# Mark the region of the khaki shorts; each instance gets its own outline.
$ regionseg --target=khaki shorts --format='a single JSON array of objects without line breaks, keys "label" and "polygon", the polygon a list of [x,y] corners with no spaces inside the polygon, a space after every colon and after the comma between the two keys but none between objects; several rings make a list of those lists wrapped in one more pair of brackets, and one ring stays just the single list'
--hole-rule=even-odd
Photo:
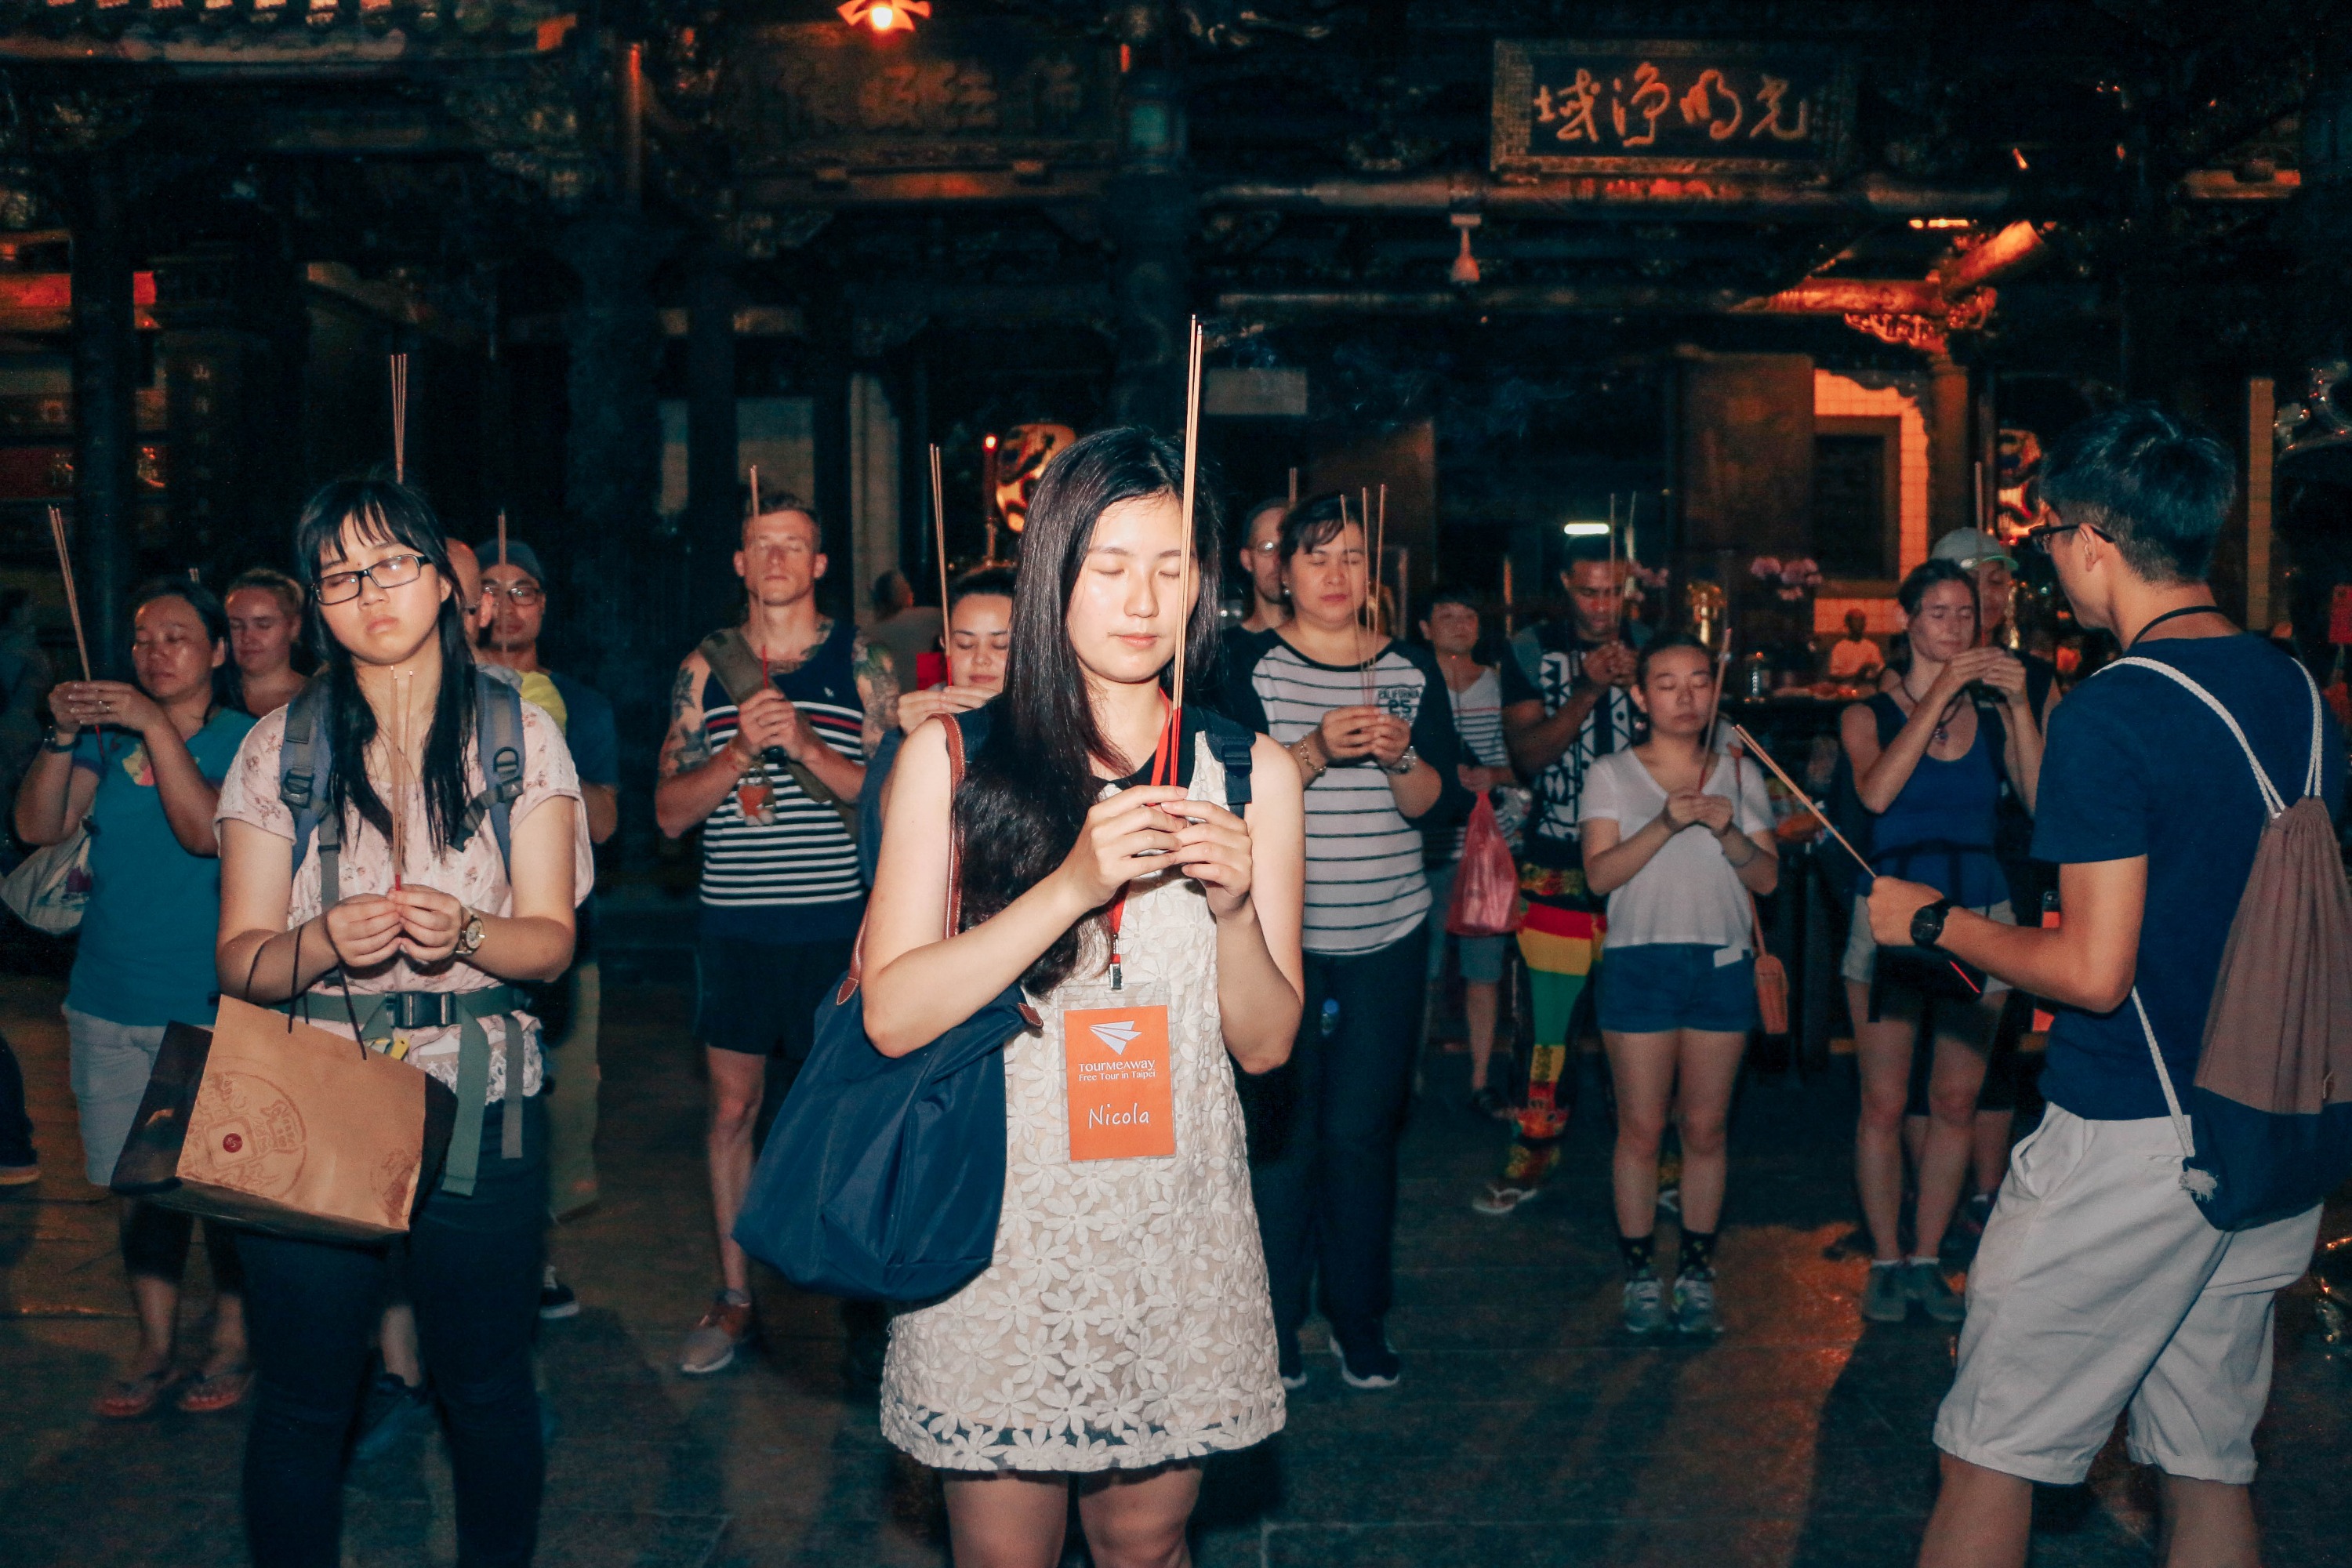
[{"label": "khaki shorts", "polygon": [[[1872,980],[1877,944],[1871,929],[1866,898],[1856,896],[1847,947],[1840,967],[1843,977],[1866,986]],[[2000,924],[2013,925],[2017,923],[2011,901],[2004,900],[1990,905],[1973,908],[1971,911]],[[1996,996],[2011,989],[2008,982],[1987,975],[1984,987],[1985,996]]]},{"label": "khaki shorts", "polygon": [[2256,1471],[2252,1435],[2264,1410],[2271,1381],[2273,1297],[2307,1269],[2321,1210],[2232,1234],[2214,1230],[2179,1183],[2182,1153],[2170,1120],[2086,1121],[2053,1105],[2037,1131],[2018,1146],[1969,1275],[1957,1379],[1935,1422],[1935,1444],[1958,1459],[2051,1486],[2080,1483],[2126,1408],[2129,1457],[2175,1476],[2243,1486]]}]

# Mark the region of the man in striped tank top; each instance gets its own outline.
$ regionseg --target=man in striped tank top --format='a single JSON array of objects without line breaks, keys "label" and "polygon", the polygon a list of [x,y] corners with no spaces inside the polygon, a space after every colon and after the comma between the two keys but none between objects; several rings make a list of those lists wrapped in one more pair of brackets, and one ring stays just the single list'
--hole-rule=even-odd
[{"label": "man in striped tank top", "polygon": [[855,841],[835,805],[806,791],[796,777],[802,769],[839,801],[856,801],[866,762],[894,719],[898,683],[887,655],[869,648],[850,621],[820,615],[814,592],[827,565],[818,520],[801,500],[778,494],[746,521],[734,563],[750,600],[740,634],[768,680],[739,708],[698,647],[681,663],[673,691],[671,722],[659,756],[656,816],[670,837],[702,828],[701,918],[698,956],[697,1033],[706,1048],[709,1089],[708,1153],[723,1282],[719,1297],[687,1338],[679,1370],[693,1376],[720,1371],[754,1334],[746,1257],[730,1237],[752,1169],[752,1129],[762,1101],[768,1057],[805,1055],[818,998],[845,968],[865,904]]}]

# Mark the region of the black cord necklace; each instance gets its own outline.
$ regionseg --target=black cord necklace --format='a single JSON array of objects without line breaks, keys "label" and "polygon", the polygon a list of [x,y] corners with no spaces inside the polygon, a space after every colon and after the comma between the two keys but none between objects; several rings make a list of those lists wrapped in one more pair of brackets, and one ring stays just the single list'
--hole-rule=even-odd
[{"label": "black cord necklace", "polygon": [[[1948,743],[1949,724],[1967,695],[1964,689],[1948,704],[1939,717],[1932,739],[1932,743]],[[1898,687],[1908,702],[1915,712],[1922,700],[1911,692],[1906,675],[1898,683]]]}]

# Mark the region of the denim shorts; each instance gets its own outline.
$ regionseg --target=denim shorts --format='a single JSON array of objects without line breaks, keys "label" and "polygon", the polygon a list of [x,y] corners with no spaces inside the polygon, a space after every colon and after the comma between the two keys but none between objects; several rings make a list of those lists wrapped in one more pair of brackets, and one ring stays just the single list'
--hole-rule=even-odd
[{"label": "denim shorts", "polygon": [[[1599,1018],[1601,1029],[1612,1033],[1661,1033],[1684,1029],[1744,1034],[1758,1024],[1753,954],[1748,952],[1692,943],[1649,943],[1607,947],[1605,962],[1600,966]],[[1717,963],[1725,953],[1736,951],[1736,960]]]}]

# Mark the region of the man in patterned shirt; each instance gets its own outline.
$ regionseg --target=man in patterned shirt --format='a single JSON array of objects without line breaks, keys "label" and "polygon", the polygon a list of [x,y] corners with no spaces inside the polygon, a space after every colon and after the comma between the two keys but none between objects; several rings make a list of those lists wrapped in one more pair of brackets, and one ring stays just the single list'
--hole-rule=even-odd
[{"label": "man in patterned shirt", "polygon": [[655,805],[662,831],[674,837],[701,827],[702,868],[697,1033],[705,1046],[709,1088],[708,1152],[723,1287],[682,1348],[680,1372],[696,1376],[721,1370],[755,1334],[746,1258],[730,1236],[752,1169],[752,1136],[772,1053],[795,1059],[807,1053],[818,998],[845,968],[865,903],[856,843],[835,805],[802,787],[802,769],[840,802],[857,800],[868,757],[894,721],[898,686],[887,654],[870,648],[851,622],[820,615],[814,590],[828,566],[817,518],[792,496],[774,495],[745,522],[734,564],[750,598],[740,633],[767,681],[738,707],[698,647],[682,662],[673,691],[671,723],[659,756]]},{"label": "man in patterned shirt", "polygon": [[1562,577],[1572,608],[1569,617],[1521,632],[1501,667],[1504,730],[1512,762],[1533,784],[1535,799],[1520,859],[1521,889],[1528,905],[1518,939],[1533,999],[1533,1036],[1527,1099],[1503,1174],[1484,1188],[1472,1205],[1480,1213],[1502,1215],[1535,1195],[1553,1164],[1573,1106],[1559,1086],[1573,1083],[1570,1052],[1573,1015],[1601,952],[1606,900],[1588,893],[1581,861],[1580,816],[1583,777],[1594,759],[1632,743],[1634,711],[1629,694],[1636,657],[1622,620],[1622,569],[1603,554],[1575,557]]}]

